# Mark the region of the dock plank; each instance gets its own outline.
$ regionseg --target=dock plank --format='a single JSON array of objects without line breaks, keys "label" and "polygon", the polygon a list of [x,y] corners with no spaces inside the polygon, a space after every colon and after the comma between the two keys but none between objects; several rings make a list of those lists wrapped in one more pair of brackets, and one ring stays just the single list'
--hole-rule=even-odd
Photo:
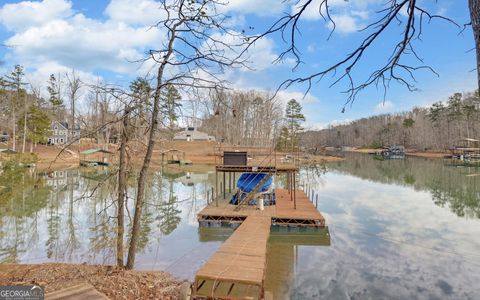
[{"label": "dock plank", "polygon": [[267,243],[270,231],[271,221],[270,217],[260,216],[248,216],[246,219],[233,234],[220,248],[200,269],[197,273],[195,279],[196,283],[203,280],[214,281],[213,285],[209,283],[212,288],[206,289],[199,289],[196,294],[208,292],[206,296],[217,297],[216,290],[213,286],[227,283],[232,284],[232,289],[237,284],[253,285],[259,287],[258,291],[262,290],[266,265],[266,259]]},{"label": "dock plank", "polygon": [[108,300],[109,298],[95,289],[92,285],[85,283],[75,285],[61,290],[45,294],[45,299],[48,300],[85,300],[83,299],[90,300]]},{"label": "dock plank", "polygon": [[199,296],[200,299],[208,298],[249,299],[260,299],[263,295],[263,288],[265,275],[267,244],[272,223],[281,225],[325,227],[325,219],[303,191],[295,190],[295,196],[296,202],[292,201],[292,197],[288,190],[282,189],[275,189],[276,205],[266,206],[261,210],[254,206],[245,206],[238,210],[226,200],[215,201],[203,209],[198,215],[198,221],[242,223],[223,244],[220,248],[198,271],[195,278],[194,296]]}]

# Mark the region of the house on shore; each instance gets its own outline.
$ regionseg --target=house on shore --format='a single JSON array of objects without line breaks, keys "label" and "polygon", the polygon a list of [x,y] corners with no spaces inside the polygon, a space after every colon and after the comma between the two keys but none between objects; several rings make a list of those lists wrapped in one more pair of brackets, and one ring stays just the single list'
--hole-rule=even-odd
[{"label": "house on shore", "polygon": [[215,141],[215,137],[211,136],[206,133],[199,131],[194,127],[187,127],[186,129],[180,132],[176,133],[173,139],[175,140],[182,141]]},{"label": "house on shore", "polygon": [[78,144],[80,140],[80,126],[76,124],[72,130],[69,123],[65,122],[53,121],[51,125],[51,135],[47,139],[49,145],[53,145],[58,144],[60,145],[73,143],[74,144]]}]

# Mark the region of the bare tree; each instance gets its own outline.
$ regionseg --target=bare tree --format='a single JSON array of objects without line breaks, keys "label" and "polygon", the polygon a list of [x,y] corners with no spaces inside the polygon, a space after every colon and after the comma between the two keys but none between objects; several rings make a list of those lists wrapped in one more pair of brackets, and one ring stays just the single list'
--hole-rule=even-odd
[{"label": "bare tree", "polygon": [[[459,25],[448,17],[432,13],[430,9],[425,7],[425,1],[413,0],[386,0],[381,9],[376,12],[378,18],[364,28],[359,31],[366,35],[357,47],[352,50],[346,57],[311,74],[285,80],[280,85],[278,89],[287,88],[294,84],[307,84],[309,90],[312,84],[328,76],[334,78],[331,87],[342,82],[347,85],[345,92],[348,96],[345,105],[354,101],[358,93],[367,87],[372,85],[383,88],[385,94],[393,81],[405,86],[410,91],[416,90],[416,83],[415,72],[422,70],[426,70],[438,75],[430,66],[426,64],[416,51],[414,42],[422,38],[424,25],[435,19],[447,21],[460,29]],[[295,69],[302,63],[301,53],[297,47],[298,36],[301,31],[300,26],[302,17],[311,9],[317,10],[320,16],[333,27],[332,34],[336,27],[335,20],[331,13],[331,6],[332,0],[307,0],[303,1],[293,1],[295,7],[292,11],[276,21],[268,30],[252,39],[251,43],[265,36],[280,33],[289,46],[278,56],[279,61],[292,56],[296,61]],[[394,43],[391,53],[388,58],[363,79],[359,80],[355,75],[355,71],[368,54],[369,50],[375,47],[377,43],[385,37],[394,26],[398,26],[400,30],[398,40]],[[473,31],[475,36],[477,53],[477,68],[480,64],[480,29],[480,0],[469,0]],[[412,58],[417,61],[417,64],[411,64]]]},{"label": "bare tree", "polygon": [[75,116],[76,112],[75,111],[76,106],[76,102],[79,96],[79,91],[81,88],[81,82],[80,78],[76,75],[75,70],[72,70],[70,74],[66,74],[67,81],[67,85],[68,93],[70,101],[71,108],[70,125],[69,139],[72,140],[76,138],[75,135],[75,122],[76,124]]},{"label": "bare tree", "polygon": [[166,86],[171,85],[184,92],[200,89],[212,89],[219,88],[223,82],[218,76],[228,67],[241,66],[243,62],[239,59],[237,50],[245,44],[245,40],[242,34],[228,29],[225,24],[226,17],[217,11],[217,7],[224,4],[215,0],[194,1],[186,0],[176,0],[172,1],[164,1],[161,7],[166,16],[156,24],[157,27],[166,30],[167,39],[161,49],[151,50],[149,59],[156,63],[155,86],[152,107],[152,113],[149,127],[148,142],[146,152],[138,179],[135,209],[126,268],[131,269],[134,265],[145,191],[145,182],[155,144],[155,139],[159,121],[161,93]]},{"label": "bare tree", "polygon": [[127,158],[126,149],[128,140],[128,136],[127,132],[128,128],[128,119],[130,111],[129,107],[125,105],[122,124],[121,129],[121,136],[120,153],[119,162],[118,179],[117,194],[118,192],[117,201],[117,249],[116,253],[117,257],[117,267],[124,267],[124,254],[123,250],[124,246],[123,242],[124,236],[124,206],[127,186],[126,185],[126,156]]},{"label": "bare tree", "polygon": [[478,88],[480,93],[480,0],[469,0],[469,8],[470,12],[471,24],[473,30],[476,52],[477,62],[477,66],[476,68],[477,72]]}]

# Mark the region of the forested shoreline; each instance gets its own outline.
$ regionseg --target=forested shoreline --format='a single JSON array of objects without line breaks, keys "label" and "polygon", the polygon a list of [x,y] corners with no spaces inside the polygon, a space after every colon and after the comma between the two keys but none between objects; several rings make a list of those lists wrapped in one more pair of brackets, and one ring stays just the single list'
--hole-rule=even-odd
[{"label": "forested shoreline", "polygon": [[375,148],[392,145],[403,145],[409,148],[425,151],[427,150],[440,151],[446,150],[457,144],[459,140],[468,138],[475,139],[480,139],[480,98],[477,92],[467,93],[456,93],[449,97],[447,101],[438,101],[427,107],[416,107],[409,111],[392,114],[383,114],[357,120],[344,124],[333,126],[317,131],[307,131],[303,134],[301,142],[304,147],[314,150],[318,150],[326,146],[346,146],[368,148]]}]

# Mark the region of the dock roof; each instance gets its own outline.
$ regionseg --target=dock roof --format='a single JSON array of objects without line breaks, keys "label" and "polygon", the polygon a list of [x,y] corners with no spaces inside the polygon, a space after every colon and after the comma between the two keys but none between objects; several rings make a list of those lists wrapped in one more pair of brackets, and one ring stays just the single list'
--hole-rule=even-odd
[{"label": "dock roof", "polygon": [[107,150],[99,149],[89,149],[84,151],[83,151],[79,154],[85,155],[89,155],[97,153],[103,153],[112,154],[113,152]]}]

